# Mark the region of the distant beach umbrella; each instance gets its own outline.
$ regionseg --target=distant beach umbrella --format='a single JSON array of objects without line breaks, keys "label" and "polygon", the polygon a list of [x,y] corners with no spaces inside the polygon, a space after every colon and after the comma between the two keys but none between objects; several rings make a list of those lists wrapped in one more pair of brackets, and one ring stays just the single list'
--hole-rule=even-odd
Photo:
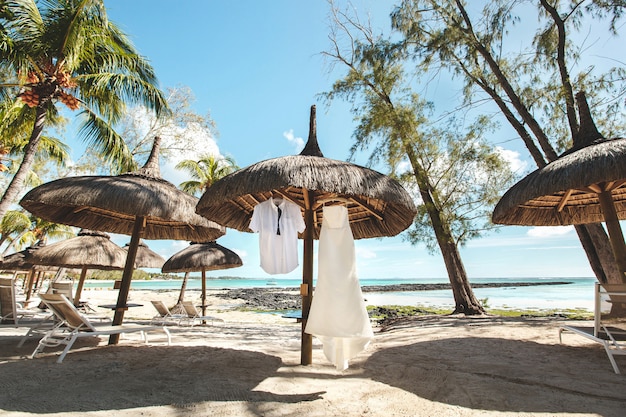
[{"label": "distant beach umbrella", "polygon": [[51,271],[54,272],[57,268],[49,268],[44,266],[33,264],[32,259],[32,254],[37,250],[45,246],[45,242],[40,240],[35,244],[21,251],[6,255],[2,261],[0,261],[0,270],[7,271],[11,271],[15,273],[20,272],[27,272],[24,284],[26,288],[26,294],[25,301],[29,301],[34,287],[35,282],[39,282],[44,274]]},{"label": "distant beach umbrella", "polygon": [[235,172],[215,182],[201,197],[196,210],[199,214],[225,226],[250,233],[249,225],[255,206],[275,196],[279,196],[297,204],[303,213],[306,229],[300,236],[304,241],[302,320],[302,364],[310,364],[312,356],[312,337],[304,332],[312,298],[313,252],[313,239],[318,239],[322,221],[324,204],[343,204],[347,207],[350,226],[355,239],[397,235],[411,225],[416,214],[416,207],[410,195],[397,181],[371,169],[346,162],[323,157],[317,141],[316,110],[312,105],[308,143],[299,155],[281,157],[262,161]]},{"label": "distant beach umbrella", "polygon": [[[120,325],[123,320],[140,238],[151,239],[168,239],[198,241],[207,241],[216,239],[225,233],[225,228],[196,214],[195,209],[198,199],[178,189],[174,185],[160,177],[158,158],[160,143],[158,136],[154,142],[152,151],[144,167],[136,171],[115,176],[82,176],[63,178],[36,187],[28,192],[19,203],[26,209],[38,217],[59,223],[71,225],[83,228],[130,235],[131,239],[118,297],[113,324]],[[116,344],[120,335],[111,335],[110,344]]]},{"label": "distant beach umbrella", "polygon": [[24,250],[7,255],[0,261],[0,270],[9,271],[28,271],[37,266],[32,263],[32,255],[35,251],[44,246],[44,244],[40,241],[35,245],[28,247]]},{"label": "distant beach umbrella", "polygon": [[617,264],[622,274],[622,279],[626,283],[626,247],[619,220],[626,219],[626,138],[605,139],[598,131],[591,117],[584,93],[578,93],[577,99],[581,121],[580,130],[573,147],[551,163],[531,173],[508,190],[495,207],[492,218],[494,223],[501,224],[537,226],[561,226],[605,222]]},{"label": "distant beach umbrella", "polygon": [[[135,264],[137,268],[161,268],[165,262],[165,260],[162,256],[150,249],[144,241],[140,240],[138,245],[136,258],[135,260]],[[131,243],[127,243],[129,244],[124,245],[123,249],[127,251]]]},{"label": "distant beach umbrella", "polygon": [[103,270],[123,270],[128,256],[126,251],[111,241],[107,233],[82,229],[77,236],[45,246],[34,252],[31,256],[33,262],[39,265],[45,265],[80,269],[81,273],[74,298],[74,304],[78,307],[87,271],[92,269]]},{"label": "distant beach umbrella", "polygon": [[202,286],[202,315],[206,316],[206,271],[226,269],[239,267],[243,265],[241,258],[233,251],[213,241],[204,243],[191,242],[189,246],[171,256],[163,265],[162,272],[166,273],[171,272],[201,272]]}]

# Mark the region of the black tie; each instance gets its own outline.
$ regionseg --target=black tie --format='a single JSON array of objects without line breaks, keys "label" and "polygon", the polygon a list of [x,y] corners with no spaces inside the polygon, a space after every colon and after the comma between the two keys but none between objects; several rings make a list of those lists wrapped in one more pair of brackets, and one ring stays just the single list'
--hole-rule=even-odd
[{"label": "black tie", "polygon": [[282,211],[278,206],[277,208],[278,213],[277,224],[277,230],[276,234],[279,235],[281,234],[280,229],[280,220],[282,212]]}]

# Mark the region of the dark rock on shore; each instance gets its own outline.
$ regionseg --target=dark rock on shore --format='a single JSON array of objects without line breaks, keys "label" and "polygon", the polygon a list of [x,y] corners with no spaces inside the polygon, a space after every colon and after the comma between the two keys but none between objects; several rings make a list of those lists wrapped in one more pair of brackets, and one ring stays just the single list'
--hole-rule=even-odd
[{"label": "dark rock on shore", "polygon": [[[230,289],[223,293],[215,295],[225,299],[240,299],[245,301],[244,306],[250,309],[267,310],[271,311],[278,310],[295,310],[301,308],[301,297],[298,293],[294,294],[295,288],[291,289],[257,288],[245,288],[241,289]],[[284,291],[292,291],[291,293],[283,292]]]},{"label": "dark rock on shore", "polygon": [[[260,288],[253,288],[229,289],[224,292],[215,295],[225,299],[237,299],[244,300],[246,308],[252,309],[272,311],[289,310],[296,310],[301,308],[301,298],[298,288]],[[441,290],[450,289],[450,284],[439,283],[437,284],[399,284],[375,286],[362,286],[362,292],[391,292]],[[486,288],[531,286],[542,285],[558,285],[571,284],[571,282],[564,282],[548,281],[535,283],[521,282],[507,282],[476,284],[472,284],[472,288]]]}]

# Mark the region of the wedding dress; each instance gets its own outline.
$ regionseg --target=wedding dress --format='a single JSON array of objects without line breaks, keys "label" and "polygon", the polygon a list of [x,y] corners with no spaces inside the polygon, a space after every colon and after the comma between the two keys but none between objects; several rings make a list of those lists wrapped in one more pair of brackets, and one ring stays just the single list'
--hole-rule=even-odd
[{"label": "wedding dress", "polygon": [[367,346],[373,337],[373,333],[356,271],[354,239],[349,225],[347,207],[337,205],[323,207],[323,220],[319,239],[318,262],[318,275],[305,332],[313,335],[322,341],[325,356],[340,370],[348,369],[348,360],[353,358]]}]

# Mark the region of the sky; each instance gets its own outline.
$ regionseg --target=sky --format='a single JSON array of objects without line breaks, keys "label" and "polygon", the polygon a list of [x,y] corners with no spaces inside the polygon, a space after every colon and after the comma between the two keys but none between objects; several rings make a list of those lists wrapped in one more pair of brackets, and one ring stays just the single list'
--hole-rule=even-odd
[{"label": "sky", "polygon": [[[325,157],[347,160],[355,124],[347,102],[336,101],[328,105],[320,97],[343,73],[339,67],[331,68],[320,52],[329,49],[329,6],[325,1],[259,0],[228,1],[184,0],[175,3],[158,0],[105,0],[109,16],[128,35],[141,55],[145,56],[154,67],[162,89],[179,86],[189,86],[196,98],[193,107],[199,114],[210,113],[220,134],[217,138],[206,138],[198,147],[197,152],[210,148],[233,157],[239,166],[244,167],[262,160],[299,153],[308,134],[310,106],[317,105],[318,142]],[[543,228],[508,226],[469,243],[460,250],[469,278],[564,277],[591,277],[593,274],[573,227]],[[362,278],[445,278],[447,274],[440,254],[430,255],[423,244],[412,245],[399,236],[355,241],[358,275]],[[301,266],[290,274],[270,276],[259,267],[258,235],[229,229],[217,242],[241,255],[244,265],[236,269],[208,272],[209,276],[229,275],[259,278],[296,278],[302,275]],[[369,15],[375,32],[388,31],[389,17],[394,1],[356,0],[351,3],[358,8],[360,16]],[[500,133],[502,145],[521,165],[531,162],[521,143],[504,129]],[[187,246],[189,242],[173,241],[146,241],[149,247],[167,258]],[[450,93],[448,80],[440,80],[428,90],[442,103]],[[169,167],[162,168],[163,177],[177,185],[186,178]],[[78,160],[83,149],[80,142],[73,142],[72,156]],[[128,236],[113,235],[113,240],[122,246],[130,240]],[[360,156],[352,162],[362,165],[367,163],[365,156]]]}]

